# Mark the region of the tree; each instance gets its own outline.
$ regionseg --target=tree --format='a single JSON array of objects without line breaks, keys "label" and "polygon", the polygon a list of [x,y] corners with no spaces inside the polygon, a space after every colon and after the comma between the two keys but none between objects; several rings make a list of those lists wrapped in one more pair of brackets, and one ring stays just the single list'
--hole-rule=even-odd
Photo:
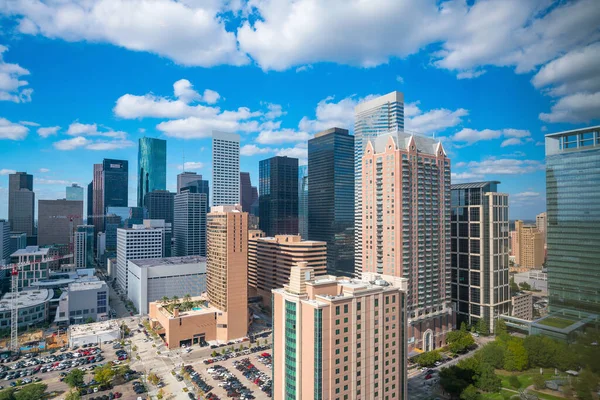
[{"label": "tree", "polygon": [[440,361],[441,361],[442,357],[440,352],[438,350],[435,350],[427,352],[421,354],[416,357],[415,358],[415,362],[422,366],[426,367],[430,367],[435,365],[435,362]]},{"label": "tree", "polygon": [[511,277],[510,280],[510,290],[511,294],[513,294],[519,292],[519,286],[515,283],[514,278],[515,277]]},{"label": "tree", "polygon": [[524,346],[528,354],[530,367],[542,367],[547,368],[556,366],[556,355],[558,348],[557,342],[550,338],[540,335],[530,335],[524,339]]},{"label": "tree", "polygon": [[37,383],[35,384],[30,384],[25,386],[19,391],[15,393],[15,400],[37,400],[42,399],[47,387],[47,384]]},{"label": "tree", "polygon": [[214,351],[211,353],[211,356],[214,357],[212,358],[217,357],[218,353],[217,354],[216,350],[212,350]]},{"label": "tree", "polygon": [[67,393],[65,397],[65,400],[80,400],[80,395],[78,391],[71,391]]},{"label": "tree", "polygon": [[64,380],[71,389],[76,388],[78,388],[84,385],[84,377],[85,373],[79,369],[75,368],[70,372],[66,375]]},{"label": "tree", "polygon": [[527,291],[531,290],[531,286],[526,282],[521,282],[519,285],[519,286],[522,290],[526,290]]},{"label": "tree", "polygon": [[454,353],[461,353],[465,351],[469,348],[475,344],[473,336],[466,331],[461,328],[461,330],[449,332],[446,337],[446,340],[450,351]]},{"label": "tree", "polygon": [[477,326],[477,330],[480,334],[485,335],[489,335],[489,326],[485,318],[481,318],[478,322]]},{"label": "tree", "polygon": [[495,330],[495,336],[498,337],[505,338],[508,336],[507,327],[505,322],[503,318],[498,318],[496,321],[495,327],[494,332]]},{"label": "tree", "polygon": [[461,394],[473,382],[474,372],[471,370],[462,368],[456,365],[446,368],[442,368],[439,374],[440,378],[440,384],[446,392],[450,395],[452,399],[458,399]]},{"label": "tree", "polygon": [[179,302],[179,297],[175,295],[172,298],[172,303],[175,304]]},{"label": "tree", "polygon": [[598,378],[592,371],[588,370],[584,370],[580,372],[574,387],[578,399],[583,400],[592,400],[594,397],[592,393],[595,391],[598,385]]},{"label": "tree", "polygon": [[115,374],[115,373],[110,364],[106,364],[101,367],[96,367],[94,371],[94,380],[95,380],[102,385],[105,385],[111,382]]},{"label": "tree", "polygon": [[168,296],[163,296],[160,301],[163,305],[165,305],[169,304],[170,300]]},{"label": "tree", "polygon": [[160,379],[156,373],[150,373],[148,376],[148,381],[154,385],[156,386],[160,381]]},{"label": "tree", "polygon": [[86,325],[87,324],[95,322],[93,318],[92,317],[88,317],[85,321]]},{"label": "tree", "polygon": [[492,342],[484,346],[478,353],[477,353],[483,363],[486,363],[494,368],[499,369],[503,367],[504,363],[505,351],[504,347],[501,343],[497,342]]},{"label": "tree", "polygon": [[537,389],[538,390],[545,389],[545,377],[544,379],[543,375],[534,375],[532,381],[533,384],[536,390]]},{"label": "tree", "polygon": [[479,389],[486,392],[497,392],[501,390],[502,384],[501,378],[497,376],[492,366],[486,364],[480,363],[479,368],[476,372],[475,379],[475,386]]},{"label": "tree", "polygon": [[465,390],[461,393],[460,398],[462,400],[477,400],[481,399],[481,397],[477,390],[473,385],[470,385],[465,388]]},{"label": "tree", "polygon": [[511,375],[509,378],[509,384],[515,389],[516,389],[520,388],[521,384],[521,383],[517,376],[515,375]]},{"label": "tree", "polygon": [[521,339],[517,338],[511,338],[507,345],[505,356],[504,369],[508,371],[521,371],[525,370],[528,366],[528,357],[527,352],[525,348]]},{"label": "tree", "polygon": [[0,391],[0,400],[14,400],[14,392],[15,392],[13,388],[9,388]]}]

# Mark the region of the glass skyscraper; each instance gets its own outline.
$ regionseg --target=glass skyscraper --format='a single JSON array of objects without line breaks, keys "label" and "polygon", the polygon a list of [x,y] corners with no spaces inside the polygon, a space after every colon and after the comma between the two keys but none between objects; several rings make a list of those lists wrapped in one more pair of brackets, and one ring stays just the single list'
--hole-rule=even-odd
[{"label": "glass skyscraper", "polygon": [[74,183],[70,186],[66,187],[66,200],[67,200],[78,201],[76,200],[83,201],[84,199],[84,189],[78,185]]},{"label": "glass skyscraper", "polygon": [[386,132],[404,129],[404,98],[403,93],[395,91],[380,97],[359,104],[355,107],[354,146],[355,201],[355,229],[354,233],[355,237],[355,275],[360,276],[362,269],[362,159],[365,147],[368,141]]},{"label": "glass skyscraper", "polygon": [[109,207],[128,207],[128,161],[124,160],[104,159],[102,167],[103,173],[103,195],[104,199],[103,206],[105,211]]},{"label": "glass skyscraper", "polygon": [[144,137],[139,139],[138,152],[138,186],[137,201],[138,207],[142,207],[144,202],[144,198],[147,193],[157,190],[166,190],[166,140]]},{"label": "glass skyscraper", "polygon": [[600,126],[546,135],[547,247],[547,258],[549,309],[551,313],[562,313],[580,317],[590,314],[600,315]]},{"label": "glass skyscraper", "polygon": [[327,242],[327,268],[329,274],[341,276],[353,276],[355,267],[354,250],[354,139],[346,129],[333,128],[316,134],[308,143],[308,169],[309,173],[308,182],[308,239]]},{"label": "glass skyscraper", "polygon": [[268,236],[273,236],[283,234],[298,234],[298,187],[297,183],[298,171],[298,159],[281,156],[276,156],[259,162],[259,223],[260,229]]},{"label": "glass skyscraper", "polygon": [[299,233],[303,240],[308,240],[308,165],[303,165],[298,167],[298,193],[299,203],[298,207],[299,227]]}]

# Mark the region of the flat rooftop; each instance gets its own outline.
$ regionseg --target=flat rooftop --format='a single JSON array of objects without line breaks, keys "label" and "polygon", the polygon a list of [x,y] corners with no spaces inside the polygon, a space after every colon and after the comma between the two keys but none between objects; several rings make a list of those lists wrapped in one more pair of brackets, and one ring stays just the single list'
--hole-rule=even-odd
[{"label": "flat rooftop", "polygon": [[69,332],[71,337],[79,337],[91,335],[100,335],[104,333],[112,332],[120,330],[119,324],[117,320],[107,320],[109,321],[104,321],[87,324],[81,324],[73,325],[69,326]]},{"label": "flat rooftop", "polygon": [[11,256],[12,257],[36,255],[47,256],[50,249],[51,248],[41,248],[38,246],[28,246],[24,249],[20,249],[13,253]]},{"label": "flat rooftop", "polygon": [[186,264],[199,263],[206,262],[206,257],[198,256],[183,256],[181,257],[167,257],[163,258],[143,259],[134,259],[128,260],[139,267],[148,268],[167,265],[179,265]]},{"label": "flat rooftop", "polygon": [[[40,305],[50,300],[54,295],[54,291],[47,289],[37,289],[35,290],[24,290],[19,292],[17,296],[17,301],[19,309],[20,308],[30,307]],[[8,311],[12,309],[12,305],[13,299],[12,294],[13,293],[9,292],[4,295],[0,301],[0,312],[4,311]]]},{"label": "flat rooftop", "polygon": [[92,290],[100,289],[107,286],[105,282],[97,279],[91,280],[80,281],[69,284],[68,289],[71,292],[79,291]]}]

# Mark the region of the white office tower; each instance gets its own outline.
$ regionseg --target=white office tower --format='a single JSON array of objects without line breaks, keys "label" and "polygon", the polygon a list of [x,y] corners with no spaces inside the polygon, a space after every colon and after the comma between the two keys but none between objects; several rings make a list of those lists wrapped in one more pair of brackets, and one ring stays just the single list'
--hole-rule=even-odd
[{"label": "white office tower", "polygon": [[213,167],[212,178],[212,206],[229,205],[240,204],[240,138],[239,134],[213,131],[212,140],[212,163]]},{"label": "white office tower", "polygon": [[11,239],[10,226],[9,221],[0,218],[0,266],[7,264],[10,260],[11,248],[10,249]]},{"label": "white office tower", "polygon": [[362,270],[362,160],[364,148],[369,140],[387,132],[393,130],[404,131],[404,98],[403,93],[395,91],[380,97],[358,104],[355,108],[355,114],[354,137],[355,143],[354,152],[355,174],[355,229],[354,233],[355,253],[355,276],[360,278]]},{"label": "white office tower", "polygon": [[125,293],[127,293],[128,283],[128,260],[133,259],[143,259],[158,258],[162,257],[163,251],[163,239],[164,235],[163,228],[147,226],[140,224],[136,224],[129,228],[117,228],[117,254],[116,277],[118,287]]}]

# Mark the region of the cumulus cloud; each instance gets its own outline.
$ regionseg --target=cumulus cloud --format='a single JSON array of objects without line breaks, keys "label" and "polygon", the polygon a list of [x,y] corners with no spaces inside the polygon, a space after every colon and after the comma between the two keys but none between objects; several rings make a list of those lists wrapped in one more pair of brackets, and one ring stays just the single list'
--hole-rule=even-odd
[{"label": "cumulus cloud", "polygon": [[299,145],[289,148],[281,148],[277,150],[276,155],[279,156],[285,156],[299,159],[299,165],[306,165],[308,156],[307,149],[308,148]]},{"label": "cumulus cloud", "polygon": [[378,96],[374,95],[370,95],[364,98],[357,98],[353,96],[344,98],[336,102],[334,96],[327,97],[318,103],[315,111],[316,119],[311,119],[307,117],[303,117],[299,124],[299,130],[307,132],[316,132],[335,127],[347,129],[352,129],[354,121],[354,107],[362,101],[367,101]]},{"label": "cumulus cloud", "polygon": [[14,123],[5,118],[0,118],[0,140],[4,139],[13,140],[20,140],[24,139],[27,135],[29,131],[27,127],[23,125],[18,123]]},{"label": "cumulus cloud", "polygon": [[472,181],[484,179],[482,174],[471,173],[469,172],[456,173],[452,172],[451,175],[451,179],[453,183],[458,183]]},{"label": "cumulus cloud", "polygon": [[451,127],[457,126],[462,123],[462,118],[469,114],[468,110],[461,108],[454,110],[449,110],[444,108],[422,111],[419,107],[419,102],[409,103],[405,108],[405,128],[409,131],[413,131],[425,134],[439,132]]},{"label": "cumulus cloud", "polygon": [[62,39],[70,42],[83,41],[108,43],[131,50],[150,52],[170,59],[181,65],[208,67],[221,64],[243,65],[248,62],[247,56],[239,51],[235,34],[226,30],[224,21],[220,14],[225,10],[220,1],[129,0],[104,0],[90,1],[68,0],[15,0],[0,5],[0,11],[18,18],[18,29],[21,33]]},{"label": "cumulus cloud", "polygon": [[189,80],[185,79],[180,80],[175,82],[173,86],[174,88],[174,94],[177,98],[185,103],[196,102],[204,102],[210,104],[214,104],[221,98],[218,92],[206,88],[202,95],[193,89],[193,86]]},{"label": "cumulus cloud", "polygon": [[38,178],[34,178],[34,183],[38,184],[47,185],[70,185],[72,181],[62,180],[52,179]]},{"label": "cumulus cloud", "polygon": [[112,138],[120,139],[124,139],[128,135],[124,132],[120,131],[114,131],[110,129],[106,129],[103,131],[99,131],[97,124],[85,124],[77,122],[73,122],[68,128],[66,134],[72,136],[102,136]]},{"label": "cumulus cloud", "polygon": [[[21,78],[30,74],[30,72],[26,69],[17,64],[8,63],[4,61],[4,53],[8,51],[7,46],[0,45],[0,101],[9,101],[17,103],[23,103],[30,102],[33,89],[27,87],[29,83]],[[24,121],[24,125],[26,125],[27,121]]]},{"label": "cumulus cloud", "polygon": [[520,198],[520,199],[535,198],[540,197],[540,193],[531,191],[527,191],[525,192],[521,192],[513,195],[513,197]]},{"label": "cumulus cloud", "polygon": [[50,169],[46,168],[40,168],[39,171],[41,173],[45,173],[50,172]]},{"label": "cumulus cloud", "polygon": [[271,153],[275,151],[275,149],[263,147],[259,147],[253,144],[249,144],[241,147],[240,152],[241,155],[246,156],[253,156],[259,154],[267,154]]},{"label": "cumulus cloud", "polygon": [[86,145],[86,149],[100,151],[105,150],[105,151],[118,149],[135,146],[135,144],[132,141],[123,139],[114,140],[110,141],[102,140],[93,142]]},{"label": "cumulus cloud", "polygon": [[66,139],[58,141],[54,143],[54,147],[59,150],[66,150],[64,151],[74,150],[78,148],[83,147],[89,144],[91,141],[82,136],[78,136],[80,137],[75,137],[71,139]]},{"label": "cumulus cloud", "polygon": [[489,129],[477,130],[468,128],[464,128],[452,137],[454,141],[463,142],[467,145],[471,145],[477,142],[481,141],[497,139],[502,137],[507,138],[502,142],[501,147],[506,147],[506,146],[523,144],[523,143],[531,141],[531,134],[529,131],[509,128],[510,129],[496,130]]},{"label": "cumulus cloud", "polygon": [[545,169],[544,163],[536,160],[527,160],[506,158],[500,159],[491,157],[483,161],[472,161],[468,163],[469,172],[480,175],[494,174],[499,175],[514,175],[532,173],[537,171],[541,171]]},{"label": "cumulus cloud", "polygon": [[56,149],[66,151],[74,150],[80,148],[84,148],[89,150],[104,151],[114,150],[117,149],[134,146],[133,141],[118,137],[111,140],[102,139],[96,140],[89,139],[83,136],[79,136],[72,138],[58,141],[53,144]]},{"label": "cumulus cloud", "polygon": [[60,128],[60,126],[55,126],[51,127],[44,127],[38,128],[37,132],[39,136],[43,138],[47,138],[49,136],[57,134],[57,133]]},{"label": "cumulus cloud", "polygon": [[180,170],[184,170],[188,171],[199,170],[205,167],[205,164],[201,162],[185,162],[184,164],[180,164],[177,168]]},{"label": "cumulus cloud", "polygon": [[27,126],[36,127],[40,126],[40,124],[35,122],[29,121],[19,121],[19,125],[20,124]]},{"label": "cumulus cloud", "polygon": [[404,78],[402,76],[398,75],[396,77],[396,81],[401,84],[405,83],[404,82]]},{"label": "cumulus cloud", "polygon": [[313,136],[308,133],[300,131],[296,131],[292,129],[285,129],[278,131],[261,131],[255,140],[257,143],[264,144],[279,144],[293,142],[304,142],[308,141]]},{"label": "cumulus cloud", "polygon": [[0,176],[2,176],[16,173],[16,170],[8,169],[0,169]]}]

